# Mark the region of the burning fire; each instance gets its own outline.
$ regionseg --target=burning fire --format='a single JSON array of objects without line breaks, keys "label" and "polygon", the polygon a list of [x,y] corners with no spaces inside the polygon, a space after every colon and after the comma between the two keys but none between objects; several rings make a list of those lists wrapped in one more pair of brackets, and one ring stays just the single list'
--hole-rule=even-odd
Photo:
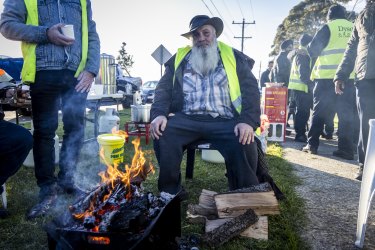
[{"label": "burning fire", "polygon": [[[106,171],[100,172],[101,182],[100,186],[95,190],[90,193],[87,197],[80,202],[70,207],[71,210],[75,219],[83,222],[85,228],[90,228],[92,232],[98,232],[102,217],[106,216],[110,216],[110,213],[119,209],[120,205],[132,199],[133,195],[138,195],[140,186],[150,172],[155,173],[152,163],[146,161],[145,155],[140,146],[140,138],[138,137],[131,142],[134,146],[135,152],[130,165],[122,163],[117,163],[111,164],[107,162],[104,156],[104,148],[102,147],[99,154],[101,158],[107,167]],[[124,138],[128,136],[125,131],[118,131],[112,130],[112,135],[120,136]],[[81,212],[83,207],[85,210]]]}]

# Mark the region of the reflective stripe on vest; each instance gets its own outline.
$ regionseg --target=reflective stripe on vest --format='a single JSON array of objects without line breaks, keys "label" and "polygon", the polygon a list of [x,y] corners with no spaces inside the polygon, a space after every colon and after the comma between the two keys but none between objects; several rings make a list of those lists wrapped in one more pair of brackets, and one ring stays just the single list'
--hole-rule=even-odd
[{"label": "reflective stripe on vest", "polygon": [[[288,89],[303,91],[303,92],[308,93],[308,88],[307,84],[303,83],[300,79],[300,75],[298,69],[298,67],[296,61],[296,57],[298,56],[295,56],[293,60],[291,70],[289,82],[288,87]],[[307,54],[307,52],[306,48],[302,47],[299,49],[302,50],[306,52]]]},{"label": "reflective stripe on vest", "polygon": [[[240,86],[236,70],[236,61],[232,47],[229,46],[219,41],[218,42],[218,47],[220,51],[220,54],[226,74],[227,74],[229,90],[231,101],[238,113],[241,113],[242,105]],[[182,61],[191,49],[190,45],[177,50],[177,54],[176,54],[174,66],[176,71]],[[174,75],[173,81],[176,79]]]},{"label": "reflective stripe on vest", "polygon": [[[347,46],[347,43],[350,38],[354,25],[350,21],[343,19],[338,19],[328,22],[327,24],[330,31],[330,39],[327,45],[316,60],[315,64],[311,73],[311,79],[333,79],[335,75],[337,69],[344,55],[345,50]],[[352,72],[349,79],[354,79],[354,72]]]},{"label": "reflective stripe on vest", "polygon": [[[36,55],[35,53],[37,44],[33,43],[22,42],[21,46],[24,62],[21,74],[22,82],[32,83],[35,81],[36,67]],[[78,68],[75,74],[76,78],[84,69],[86,64],[88,52],[88,26],[87,7],[86,0],[80,0],[81,4],[82,14],[81,12],[82,20],[82,49],[81,60]],[[38,7],[37,0],[24,0],[25,5],[27,10],[27,15],[26,24],[28,25],[39,26],[38,17]]]}]

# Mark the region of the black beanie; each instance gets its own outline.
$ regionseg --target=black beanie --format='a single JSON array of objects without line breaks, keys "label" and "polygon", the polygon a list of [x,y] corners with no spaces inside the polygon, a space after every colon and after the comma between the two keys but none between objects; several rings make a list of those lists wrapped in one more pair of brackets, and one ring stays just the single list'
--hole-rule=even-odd
[{"label": "black beanie", "polygon": [[332,5],[329,9],[327,14],[327,18],[328,20],[341,19],[346,19],[346,8],[341,5],[335,4],[337,5]]},{"label": "black beanie", "polygon": [[280,46],[281,50],[285,50],[289,45],[293,45],[293,40],[289,39],[284,41],[283,41]]}]

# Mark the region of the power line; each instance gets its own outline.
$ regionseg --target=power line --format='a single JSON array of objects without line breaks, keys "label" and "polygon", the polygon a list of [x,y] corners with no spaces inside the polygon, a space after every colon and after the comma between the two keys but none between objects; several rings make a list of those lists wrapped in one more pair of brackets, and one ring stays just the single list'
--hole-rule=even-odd
[{"label": "power line", "polygon": [[204,1],[205,0],[201,0],[206,7],[208,9],[212,16],[214,16],[214,15],[211,11],[210,9]]},{"label": "power line", "polygon": [[244,16],[241,6],[239,2],[239,0],[237,0],[237,3],[238,5],[243,18],[244,18]]},{"label": "power line", "polygon": [[230,26],[223,17],[220,12],[216,6],[213,2],[214,1],[210,0],[211,4],[213,5],[216,10],[218,14],[221,18],[222,19],[226,26],[232,34],[234,37],[234,32],[231,30]]},{"label": "power line", "polygon": [[255,19],[254,11],[252,3],[252,0],[250,0],[250,6],[253,19]]}]

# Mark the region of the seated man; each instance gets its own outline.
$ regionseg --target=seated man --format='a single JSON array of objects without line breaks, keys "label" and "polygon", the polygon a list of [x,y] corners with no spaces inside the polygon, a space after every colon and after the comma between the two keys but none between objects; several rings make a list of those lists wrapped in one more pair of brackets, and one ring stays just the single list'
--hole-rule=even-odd
[{"label": "seated man", "polygon": [[216,17],[210,18],[204,15],[197,15],[190,21],[190,31],[181,35],[192,40],[192,46],[181,48],[176,53],[165,65],[165,72],[158,85],[155,92],[155,99],[151,109],[151,134],[155,141],[155,152],[159,161],[160,169],[158,184],[159,190],[175,194],[181,190],[180,164],[182,159],[185,146],[197,140],[205,140],[209,142],[223,155],[226,164],[229,189],[233,190],[259,184],[256,176],[257,160],[257,146],[254,140],[254,132],[260,123],[260,98],[256,79],[251,72],[254,61],[239,51],[217,40],[223,30],[223,23],[221,19]]},{"label": "seated man", "polygon": [[[0,106],[0,196],[4,191],[2,186],[10,176],[14,175],[22,165],[33,145],[33,139],[31,133],[26,129],[20,126],[10,122],[4,120],[4,114]],[[13,97],[15,89],[14,87],[9,88],[13,84],[1,82],[2,77],[7,73],[0,69],[0,99],[10,98]],[[10,213],[4,208],[0,208],[0,218],[5,218]],[[24,102],[26,93],[22,93],[22,98],[18,98],[16,105],[20,105]]]}]

